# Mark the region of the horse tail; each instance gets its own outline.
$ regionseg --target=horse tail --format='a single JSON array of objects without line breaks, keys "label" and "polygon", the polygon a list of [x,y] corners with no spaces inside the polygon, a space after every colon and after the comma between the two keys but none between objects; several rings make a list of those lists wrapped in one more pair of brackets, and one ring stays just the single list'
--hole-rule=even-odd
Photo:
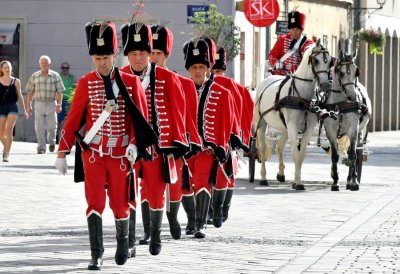
[{"label": "horse tail", "polygon": [[344,135],[337,139],[338,149],[338,154],[341,155],[346,155],[349,147],[350,145],[350,138],[346,135]]}]

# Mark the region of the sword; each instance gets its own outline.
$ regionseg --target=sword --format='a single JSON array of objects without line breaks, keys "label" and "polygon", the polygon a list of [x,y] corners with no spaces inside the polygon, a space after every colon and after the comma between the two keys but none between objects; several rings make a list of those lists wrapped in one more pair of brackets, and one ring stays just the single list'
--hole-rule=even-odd
[{"label": "sword", "polygon": [[170,212],[170,185],[168,182],[166,185],[166,211],[169,212]]},{"label": "sword", "polygon": [[227,179],[227,180],[229,184],[230,180],[223,167],[221,163],[218,161],[219,167],[220,167],[222,172],[226,179]]}]

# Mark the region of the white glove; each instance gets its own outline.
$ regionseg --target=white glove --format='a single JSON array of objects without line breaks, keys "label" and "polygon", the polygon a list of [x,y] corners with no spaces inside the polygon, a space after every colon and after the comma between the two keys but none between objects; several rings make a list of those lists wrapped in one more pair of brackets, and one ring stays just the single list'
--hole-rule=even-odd
[{"label": "white glove", "polygon": [[126,151],[125,155],[130,162],[134,162],[136,159],[138,154],[137,151],[137,147],[135,145],[131,144],[129,144],[126,150]]},{"label": "white glove", "polygon": [[65,175],[67,173],[67,169],[68,167],[66,158],[56,158],[55,165],[55,166],[62,175]]},{"label": "white glove", "polygon": [[278,61],[277,61],[275,65],[275,69],[280,70],[282,70],[284,68],[284,64],[282,62]]}]

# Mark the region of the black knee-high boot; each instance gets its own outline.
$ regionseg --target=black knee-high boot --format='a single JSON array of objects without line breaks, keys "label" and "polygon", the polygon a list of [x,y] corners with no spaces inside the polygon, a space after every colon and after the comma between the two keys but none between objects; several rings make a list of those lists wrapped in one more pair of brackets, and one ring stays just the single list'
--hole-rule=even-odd
[{"label": "black knee-high boot", "polygon": [[188,221],[185,231],[186,235],[193,235],[195,232],[195,227],[196,213],[195,204],[195,200],[194,195],[189,195],[191,196],[182,196],[182,204],[185,211],[187,215]]},{"label": "black knee-high boot", "polygon": [[206,220],[209,207],[211,198],[209,194],[205,191],[201,191],[200,193],[196,194],[196,218],[195,235],[194,233],[195,238],[205,238],[206,234]]},{"label": "black knee-high boot", "polygon": [[142,245],[148,245],[150,241],[150,214],[149,203],[145,201],[146,202],[142,202],[141,206],[142,212],[142,218],[144,230],[144,234],[142,238],[139,240],[139,244]]},{"label": "black knee-high boot", "polygon": [[223,217],[223,222],[224,222],[228,219],[229,211],[231,205],[231,201],[233,194],[233,189],[227,189],[224,202],[222,211]]},{"label": "black knee-high boot", "polygon": [[179,210],[180,202],[171,202],[170,205],[170,210],[166,212],[169,224],[171,236],[176,240],[181,238],[181,228],[177,218],[178,210]]},{"label": "black knee-high boot", "polygon": [[115,261],[117,265],[121,265],[125,264],[129,256],[129,241],[128,237],[129,233],[129,219],[125,220],[116,220],[115,223],[116,227],[116,231],[117,247],[115,255]]},{"label": "black knee-high boot", "polygon": [[151,237],[149,246],[149,250],[150,254],[154,255],[158,255],[160,253],[161,249],[161,238],[160,238],[163,213],[163,210],[159,210],[155,211],[156,210],[150,210],[150,231]]},{"label": "black knee-high boot", "polygon": [[89,237],[91,252],[91,258],[90,262],[88,266],[88,270],[100,270],[102,266],[103,262],[103,254],[104,252],[103,239],[102,218],[96,214],[92,214],[87,218],[88,225]]},{"label": "black knee-high boot", "polygon": [[136,213],[135,209],[131,208],[130,209],[129,230],[129,257],[135,257],[136,255],[135,236],[136,218]]},{"label": "black knee-high boot", "polygon": [[226,189],[220,190],[214,189],[212,197],[213,217],[213,225],[218,228],[222,226],[223,218],[222,208],[224,201],[226,193]]}]

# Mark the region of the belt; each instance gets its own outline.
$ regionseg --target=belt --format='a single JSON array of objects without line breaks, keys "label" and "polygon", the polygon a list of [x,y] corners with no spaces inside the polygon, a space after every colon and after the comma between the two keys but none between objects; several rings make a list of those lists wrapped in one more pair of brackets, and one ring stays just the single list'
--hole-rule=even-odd
[{"label": "belt", "polygon": [[107,147],[123,147],[128,145],[129,143],[129,135],[127,134],[120,136],[107,136],[95,135],[92,140],[91,143],[91,144],[95,144],[99,145],[101,143]]}]

